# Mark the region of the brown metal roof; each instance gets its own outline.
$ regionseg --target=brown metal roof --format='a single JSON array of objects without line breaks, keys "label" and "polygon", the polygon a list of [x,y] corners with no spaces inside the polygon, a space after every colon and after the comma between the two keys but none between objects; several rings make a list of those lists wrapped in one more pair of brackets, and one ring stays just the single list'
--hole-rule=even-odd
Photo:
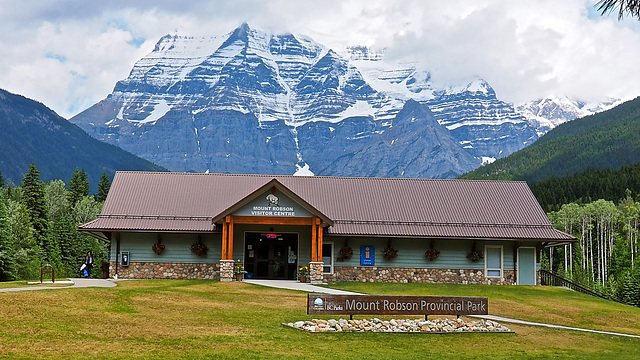
[{"label": "brown metal roof", "polygon": [[[212,220],[228,214],[224,213],[274,179],[307,203],[313,213],[319,212],[334,223],[326,229],[328,234],[343,235],[479,238],[522,239],[546,241],[567,241],[575,238],[554,229],[525,182],[415,179],[317,177],[178,173],[117,172],[101,215],[96,221],[83,225],[80,229],[190,231],[213,231]],[[208,221],[209,227],[203,225]]]}]

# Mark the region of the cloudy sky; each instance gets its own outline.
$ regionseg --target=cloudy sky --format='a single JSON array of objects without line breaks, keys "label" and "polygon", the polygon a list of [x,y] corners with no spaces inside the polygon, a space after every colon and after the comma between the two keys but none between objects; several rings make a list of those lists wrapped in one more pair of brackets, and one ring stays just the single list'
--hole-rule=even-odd
[{"label": "cloudy sky", "polygon": [[68,119],[110,94],[117,81],[126,78],[134,63],[150,51],[161,36],[171,33],[186,35],[223,35],[244,22],[265,31],[301,33],[339,52],[347,45],[363,44],[377,48],[386,48],[389,58],[418,57],[432,73],[434,81],[444,84],[460,81],[475,75],[485,78],[494,88],[499,98],[516,104],[552,95],[564,95],[585,101],[596,101],[609,97],[629,99],[640,95],[640,21],[633,19],[617,20],[617,14],[603,17],[593,8],[597,0],[347,0],[273,0],[185,1],[163,0],[135,1],[121,0],[99,1],[69,0],[32,1],[0,0],[0,88],[38,100]]}]

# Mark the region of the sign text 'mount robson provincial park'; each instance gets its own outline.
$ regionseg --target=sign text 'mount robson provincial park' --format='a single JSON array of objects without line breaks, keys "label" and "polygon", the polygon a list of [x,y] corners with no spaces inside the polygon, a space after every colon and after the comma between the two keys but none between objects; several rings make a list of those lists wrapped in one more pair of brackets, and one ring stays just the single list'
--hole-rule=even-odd
[{"label": "sign text 'mount robson provincial park'", "polygon": [[434,296],[408,296],[376,295],[338,295],[316,294],[308,294],[307,315],[340,314],[355,315],[359,314],[380,315],[488,315],[488,298],[484,297]]}]

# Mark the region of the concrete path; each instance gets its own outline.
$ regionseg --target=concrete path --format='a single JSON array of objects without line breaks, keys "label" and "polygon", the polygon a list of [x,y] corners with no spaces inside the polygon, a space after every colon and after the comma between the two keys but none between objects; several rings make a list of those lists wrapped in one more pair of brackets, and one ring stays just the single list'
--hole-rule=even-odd
[{"label": "concrete path", "polygon": [[295,280],[265,280],[249,279],[245,279],[242,281],[251,284],[284,289],[297,290],[312,293],[319,293],[341,295],[363,295],[358,293],[340,290],[318,286],[313,285],[309,283],[301,283]]},{"label": "concrete path", "polygon": [[636,338],[640,338],[640,335],[629,334],[613,332],[588,329],[572,327],[542,323],[532,322],[521,320],[507,318],[498,316],[490,315],[468,315],[471,317],[487,319],[499,322],[505,322],[525,325],[546,327],[567,330],[581,331],[586,332],[602,334],[620,336]]},{"label": "concrete path", "polygon": [[[317,293],[351,295],[363,295],[358,293],[328,288],[312,285],[308,283],[302,283],[292,280],[260,280],[246,279],[245,282],[258,285],[302,291]],[[567,330],[580,331],[594,333],[635,338],[640,338],[640,335],[636,335],[613,332],[588,329],[549,324],[533,322],[508,318],[492,315],[468,315],[471,317],[486,319],[501,322],[505,322],[533,326],[537,326],[560,329]]]},{"label": "concrete path", "polygon": [[[0,289],[0,292],[25,291],[37,290],[56,289],[61,289],[83,287],[114,287],[118,285],[112,280],[106,279],[78,278],[73,278],[68,281],[64,281],[56,282],[56,284],[64,284],[73,283],[69,286],[40,286],[28,287],[8,288]],[[51,283],[50,281],[47,283]]]}]

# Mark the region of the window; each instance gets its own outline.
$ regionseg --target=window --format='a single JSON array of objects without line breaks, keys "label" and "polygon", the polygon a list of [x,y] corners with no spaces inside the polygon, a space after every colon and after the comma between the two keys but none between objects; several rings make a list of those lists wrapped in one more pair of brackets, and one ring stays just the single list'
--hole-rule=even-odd
[{"label": "window", "polygon": [[503,265],[502,246],[485,246],[485,276],[489,278],[501,278],[503,274]]},{"label": "window", "polygon": [[322,260],[324,264],[323,271],[323,273],[329,274],[333,274],[333,243],[329,242],[330,243],[323,243],[322,248]]}]

